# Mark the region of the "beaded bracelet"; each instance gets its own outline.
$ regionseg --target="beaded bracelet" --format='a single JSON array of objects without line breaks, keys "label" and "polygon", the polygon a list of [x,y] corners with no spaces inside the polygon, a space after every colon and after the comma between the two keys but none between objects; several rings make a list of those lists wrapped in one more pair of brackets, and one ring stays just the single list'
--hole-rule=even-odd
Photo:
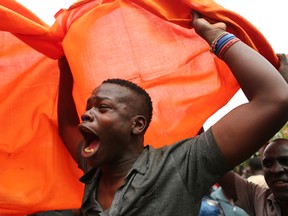
[{"label": "beaded bracelet", "polygon": [[228,49],[234,44],[239,41],[240,41],[240,39],[235,37],[235,38],[232,39],[225,44],[224,45],[221,49],[217,55],[221,60],[223,56]]},{"label": "beaded bracelet", "polygon": [[223,36],[217,41],[215,49],[214,54],[218,56],[218,55],[223,47],[224,47],[226,43],[227,43],[233,39],[236,38],[233,34],[227,34]]},{"label": "beaded bracelet", "polygon": [[210,47],[210,51],[215,54],[215,55],[221,59],[226,51],[234,44],[240,40],[234,36],[236,35],[234,35],[226,32],[222,32],[213,40]]},{"label": "beaded bracelet", "polygon": [[230,33],[225,32],[221,32],[212,42],[210,46],[210,50],[213,54],[215,51],[215,50],[218,40],[222,37]]}]

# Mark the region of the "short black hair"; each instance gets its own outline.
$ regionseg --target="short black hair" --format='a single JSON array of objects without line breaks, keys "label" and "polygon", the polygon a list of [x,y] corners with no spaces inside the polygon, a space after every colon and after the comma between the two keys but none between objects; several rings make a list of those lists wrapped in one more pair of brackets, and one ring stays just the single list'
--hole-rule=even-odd
[{"label": "short black hair", "polygon": [[128,88],[137,94],[144,98],[147,108],[148,112],[147,115],[147,125],[146,129],[147,129],[151,121],[153,113],[153,107],[151,98],[147,91],[143,89],[143,88],[132,82],[127,80],[116,78],[112,78],[114,79],[108,79],[103,81],[102,84],[108,83],[113,84],[115,84]]}]

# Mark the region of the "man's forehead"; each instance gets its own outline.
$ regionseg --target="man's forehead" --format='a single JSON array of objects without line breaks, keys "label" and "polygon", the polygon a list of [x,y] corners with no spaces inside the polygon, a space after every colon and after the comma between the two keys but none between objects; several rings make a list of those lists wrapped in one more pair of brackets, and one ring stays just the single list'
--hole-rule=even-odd
[{"label": "man's forehead", "polygon": [[132,92],[129,88],[116,84],[108,83],[104,83],[94,89],[90,98],[94,98],[98,97],[103,98],[124,98],[128,96],[131,96]]},{"label": "man's forehead", "polygon": [[266,156],[271,154],[275,154],[281,156],[279,155],[284,156],[288,156],[288,142],[281,140],[283,141],[274,142],[267,146],[265,150],[264,151],[264,157],[266,154]]},{"label": "man's forehead", "polygon": [[117,84],[108,83],[104,83],[100,85],[93,90],[92,94],[103,91],[105,92],[108,91],[106,92],[114,91],[118,91],[126,88]]}]

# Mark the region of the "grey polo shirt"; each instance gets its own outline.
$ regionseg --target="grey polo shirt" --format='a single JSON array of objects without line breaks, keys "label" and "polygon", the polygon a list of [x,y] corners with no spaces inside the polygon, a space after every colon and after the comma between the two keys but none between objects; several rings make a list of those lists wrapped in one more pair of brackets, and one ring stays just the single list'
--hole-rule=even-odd
[{"label": "grey polo shirt", "polygon": [[80,179],[85,185],[84,195],[81,210],[85,216],[96,215],[107,216],[105,215],[114,216],[118,215],[129,216],[154,216],[161,215],[182,216],[193,215],[197,216],[201,203],[201,199],[213,184],[218,181],[221,176],[229,170],[218,148],[213,137],[211,129],[194,138],[183,140],[175,144],[156,149],[151,146],[146,146],[142,154],[137,160],[127,175],[123,184],[116,192],[110,208],[104,212],[96,199],[98,181],[101,174],[100,168],[93,168]]}]

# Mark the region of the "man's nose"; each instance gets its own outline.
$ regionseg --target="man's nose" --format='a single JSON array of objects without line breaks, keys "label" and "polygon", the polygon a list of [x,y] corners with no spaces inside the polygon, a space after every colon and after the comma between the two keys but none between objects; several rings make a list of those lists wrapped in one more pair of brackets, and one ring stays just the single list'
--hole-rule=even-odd
[{"label": "man's nose", "polygon": [[81,120],[84,122],[90,121],[90,122],[94,120],[93,114],[92,113],[92,109],[89,109],[91,110],[87,110],[83,115],[82,113]]}]

